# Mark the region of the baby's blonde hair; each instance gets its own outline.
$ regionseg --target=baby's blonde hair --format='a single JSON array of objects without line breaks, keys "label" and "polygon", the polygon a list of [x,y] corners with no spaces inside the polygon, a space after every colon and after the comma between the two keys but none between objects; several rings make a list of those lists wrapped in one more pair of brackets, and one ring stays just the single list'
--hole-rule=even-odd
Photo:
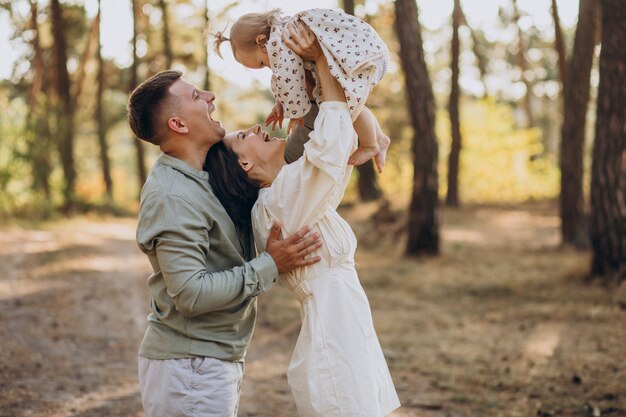
[{"label": "baby's blonde hair", "polygon": [[214,50],[219,57],[222,58],[220,47],[223,42],[230,41],[234,55],[238,49],[249,49],[257,45],[256,39],[260,35],[265,35],[268,40],[272,26],[280,24],[284,21],[281,15],[281,9],[277,8],[261,13],[251,13],[241,16],[233,25],[230,31],[230,38],[225,37],[222,32],[218,32],[213,36],[216,38],[214,42]]}]

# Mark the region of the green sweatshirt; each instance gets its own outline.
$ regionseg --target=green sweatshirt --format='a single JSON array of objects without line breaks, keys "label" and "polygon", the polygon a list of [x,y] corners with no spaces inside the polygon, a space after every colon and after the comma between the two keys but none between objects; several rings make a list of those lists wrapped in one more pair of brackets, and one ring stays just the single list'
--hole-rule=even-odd
[{"label": "green sweatshirt", "polygon": [[136,240],[140,248],[148,257],[153,269],[148,281],[151,309],[148,319],[148,327],[140,348],[140,355],[154,359],[165,359],[204,356],[233,361],[242,360],[253,332],[256,314],[256,296],[268,290],[278,280],[278,272],[272,257],[265,252],[250,261],[255,252],[250,230],[238,230],[210,188],[207,172],[199,171],[181,160],[162,154],[156,161],[142,190]]}]

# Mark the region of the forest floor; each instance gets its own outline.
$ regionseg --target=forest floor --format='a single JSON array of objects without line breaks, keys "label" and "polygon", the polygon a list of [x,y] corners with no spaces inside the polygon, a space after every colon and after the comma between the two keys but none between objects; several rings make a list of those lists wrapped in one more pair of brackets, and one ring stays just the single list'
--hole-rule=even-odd
[{"label": "forest floor", "polygon": [[[535,203],[518,206],[475,206],[442,211],[442,255],[436,258],[403,259],[404,238],[402,216],[390,212],[379,214],[376,222],[369,219],[378,208],[366,204],[343,211],[359,236],[358,270],[371,304],[375,325],[403,406],[393,417],[574,416],[626,416],[626,313],[624,303],[619,303],[620,291],[584,280],[591,254],[559,247],[559,220],[553,203]],[[6,226],[0,234],[0,408],[0,417],[143,417],[136,378],[136,354],[146,324],[147,305],[146,278],[150,269],[147,260],[138,250],[134,242],[135,219],[86,218],[36,225]],[[299,309],[285,289],[279,287],[260,297],[258,326],[248,353],[239,417],[276,417],[297,416],[284,374],[299,330]]]}]

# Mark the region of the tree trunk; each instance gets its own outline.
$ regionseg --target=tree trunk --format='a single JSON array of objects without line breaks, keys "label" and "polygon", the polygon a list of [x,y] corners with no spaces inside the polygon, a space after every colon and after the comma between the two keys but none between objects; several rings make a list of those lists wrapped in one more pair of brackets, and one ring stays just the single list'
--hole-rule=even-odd
[{"label": "tree trunk", "polygon": [[[210,79],[209,58],[209,46],[207,41],[205,39],[206,44],[204,50],[204,63],[205,67],[204,82],[204,90],[210,91],[211,87]],[[210,0],[206,0],[204,10],[204,22],[205,32],[209,30],[210,19],[209,14],[209,9],[208,5]]]},{"label": "tree trunk", "polygon": [[460,0],[454,0],[454,4],[452,22],[453,29],[452,33],[451,52],[451,91],[448,106],[451,128],[451,146],[448,164],[448,186],[446,198],[446,205],[455,207],[459,206],[458,184],[459,170],[459,163],[462,141],[460,127],[459,104],[460,89],[459,82],[459,56],[460,52],[459,29],[462,12],[461,9]]},{"label": "tree trunk", "polygon": [[564,113],[561,137],[560,157],[561,179],[560,209],[561,213],[561,231],[563,243],[573,245],[579,248],[584,248],[588,246],[588,239],[583,190],[583,159],[586,125],[586,117],[590,92],[590,78],[595,44],[594,35],[599,9],[596,0],[580,0],[579,13],[579,20],[577,25],[571,61],[567,72],[568,80],[564,86]]},{"label": "tree trunk", "polygon": [[483,86],[484,91],[482,97],[487,97],[489,93],[486,80],[488,59],[485,52],[482,44],[484,40],[479,39],[476,32],[469,24],[461,7],[459,6],[461,16],[460,17],[460,24],[464,24],[470,32],[472,40],[472,50],[476,58],[477,62],[477,67],[479,71],[480,75],[481,82]]},{"label": "tree trunk", "polygon": [[[137,41],[139,30],[140,8],[141,10],[140,1],[142,0],[132,0],[133,28],[132,43],[133,57],[131,65],[129,90],[132,91],[138,86],[138,69],[140,62],[137,51]],[[142,188],[147,178],[145,159],[145,153],[144,146],[141,140],[135,138],[134,143],[136,151],[137,169],[139,191]]]},{"label": "tree trunk", "polygon": [[613,281],[623,282],[626,278],[626,67],[626,50],[623,42],[626,37],[626,4],[621,0],[603,0],[602,41],[600,60],[600,81],[597,100],[597,113],[592,168],[591,191],[591,217],[590,238],[593,251],[592,274],[603,278],[606,283]]},{"label": "tree trunk", "polygon": [[163,31],[162,30],[163,50],[166,60],[165,65],[165,69],[171,69],[173,62],[173,53],[171,45],[170,33],[169,28],[169,12],[168,7],[167,0],[159,0],[159,5],[162,11]]},{"label": "tree trunk", "polygon": [[[382,192],[378,184],[373,162],[370,160],[363,164],[356,167],[357,177],[357,188],[361,201],[367,202],[377,200],[382,197]],[[351,15],[355,15],[355,4],[354,0],[343,0],[343,4],[345,12]]]},{"label": "tree trunk", "polygon": [[57,134],[58,148],[65,179],[63,194],[66,212],[73,210],[76,201],[75,190],[76,172],[73,152],[74,148],[74,135],[73,112],[69,73],[67,69],[67,56],[65,32],[65,26],[62,9],[59,0],[50,0],[53,38],[53,50],[55,61],[55,83],[58,102],[56,107],[57,123]]},{"label": "tree trunk", "polygon": [[97,28],[96,56],[98,69],[97,72],[97,88],[95,116],[98,133],[98,140],[100,152],[100,159],[103,177],[105,183],[107,200],[110,204],[113,199],[113,186],[110,167],[110,163],[108,153],[108,146],[106,138],[106,124],[104,118],[103,106],[104,78],[104,63],[101,54],[100,29],[101,21],[101,0],[98,0]]},{"label": "tree trunk", "polygon": [[517,0],[513,0],[514,14],[514,18],[516,23],[518,34],[518,49],[516,57],[517,59],[517,63],[521,73],[521,79],[525,86],[526,90],[523,101],[524,111],[526,115],[526,127],[529,128],[534,126],[534,118],[532,108],[532,91],[531,84],[526,75],[528,67],[525,52],[526,46],[524,40],[523,32],[519,24],[519,21],[521,17],[517,4]]},{"label": "tree trunk", "polygon": [[73,105],[75,109],[79,101],[84,85],[86,78],[86,66],[91,56],[97,41],[99,41],[97,37],[99,32],[98,21],[94,19],[89,35],[85,49],[83,53],[78,67],[75,85],[75,90],[73,94]]},{"label": "tree trunk", "polygon": [[28,143],[32,170],[34,191],[43,195],[44,199],[43,205],[49,206],[44,211],[48,212],[51,196],[50,182],[49,180],[52,167],[50,158],[51,138],[48,121],[48,103],[47,96],[44,92],[44,77],[45,71],[43,57],[43,52],[41,47],[38,20],[38,2],[30,0],[30,20],[33,37],[31,42],[34,54],[32,63],[33,79],[29,92],[27,120],[32,137]]},{"label": "tree trunk", "polygon": [[566,56],[564,39],[559,17],[557,5],[556,0],[552,0],[552,4],[551,8],[555,29],[555,48],[557,52],[558,60],[559,73],[563,90],[565,87],[567,73],[566,68]]},{"label": "tree trunk", "polygon": [[405,77],[407,96],[407,104],[414,133],[412,149],[414,170],[412,195],[409,209],[407,255],[413,256],[423,254],[435,255],[439,253],[438,186],[437,160],[438,152],[435,131],[435,103],[431,84],[425,60],[417,7],[415,0],[395,0],[395,28],[400,44],[400,58]]}]

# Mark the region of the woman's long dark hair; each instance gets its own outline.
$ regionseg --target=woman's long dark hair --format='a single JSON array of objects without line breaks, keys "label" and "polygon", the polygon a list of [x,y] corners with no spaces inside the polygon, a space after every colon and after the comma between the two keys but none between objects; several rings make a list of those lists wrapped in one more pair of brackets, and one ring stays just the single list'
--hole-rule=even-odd
[{"label": "woman's long dark hair", "polygon": [[209,181],[214,193],[235,224],[240,227],[249,227],[251,224],[251,211],[257,199],[259,187],[255,182],[248,178],[247,174],[239,164],[237,156],[225,146],[223,142],[219,142],[211,147],[206,157],[203,169],[209,173]]}]

